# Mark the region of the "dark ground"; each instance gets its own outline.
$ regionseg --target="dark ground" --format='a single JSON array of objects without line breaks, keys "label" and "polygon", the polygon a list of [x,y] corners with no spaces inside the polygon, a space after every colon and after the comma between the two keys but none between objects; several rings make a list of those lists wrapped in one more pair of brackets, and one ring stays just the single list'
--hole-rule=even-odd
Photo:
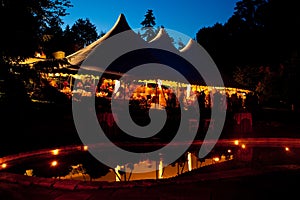
[{"label": "dark ground", "polygon": [[[263,173],[252,173],[252,169],[244,171],[245,173],[234,171],[228,172],[229,176],[225,176],[227,172],[220,174],[213,174],[214,170],[210,171],[200,171],[195,174],[188,174],[164,185],[155,184],[144,187],[136,187],[130,188],[126,187],[120,188],[120,187],[101,189],[90,191],[79,190],[73,191],[19,184],[12,182],[0,181],[0,200],[14,200],[57,199],[81,199],[151,199],[226,199],[298,199],[298,189],[297,182],[300,177],[300,171],[298,166],[296,170],[287,169],[276,171],[263,171]],[[24,151],[29,151],[42,148],[57,147],[73,144],[81,144],[71,117],[68,108],[64,107],[60,108],[49,107],[43,112],[38,111],[18,114],[12,113],[7,114],[2,120],[2,127],[0,145],[0,156],[3,156]],[[277,137],[300,138],[300,132],[299,113],[284,110],[270,109],[265,109],[258,115],[254,114],[253,125],[253,131],[250,133],[238,134],[233,132],[232,121],[228,119],[221,137],[226,138],[249,137]]]},{"label": "dark ground", "polygon": [[[38,109],[24,109],[13,111],[7,110],[1,117],[1,129],[0,133],[1,137],[0,144],[0,156],[3,156],[16,153],[44,148],[60,147],[66,145],[81,144],[81,141],[78,135],[72,118],[71,107],[68,105],[54,106],[50,106],[46,104],[40,104]],[[296,138],[300,138],[300,112],[293,112],[289,110],[283,110],[266,108],[257,113],[253,113],[253,128],[252,132],[240,133],[236,130],[232,119],[232,115],[228,114],[223,131],[220,138],[258,137],[275,137]]]}]

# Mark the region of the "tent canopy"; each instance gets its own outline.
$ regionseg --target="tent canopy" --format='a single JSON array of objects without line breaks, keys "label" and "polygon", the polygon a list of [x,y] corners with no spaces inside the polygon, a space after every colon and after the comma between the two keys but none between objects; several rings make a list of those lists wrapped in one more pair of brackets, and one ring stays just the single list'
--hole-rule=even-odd
[{"label": "tent canopy", "polygon": [[[172,41],[164,28],[160,29],[156,37],[148,43],[145,41],[136,33],[130,28],[124,15],[120,14],[115,24],[109,32],[108,32],[102,37],[96,41],[82,49],[66,57],[69,63],[74,66],[80,66],[81,72],[84,72],[88,74],[109,74],[116,77],[121,77],[125,73],[130,75],[130,70],[138,66],[145,64],[153,63],[153,65],[160,64],[171,67],[183,75],[188,82],[195,85],[206,85],[204,79],[190,62],[184,58],[191,56],[195,56],[195,52],[199,51],[199,44],[195,41],[191,39],[184,48],[179,51],[172,43]],[[144,48],[129,52],[121,56],[115,60],[108,66],[99,66],[84,64],[84,61],[97,50],[104,41],[124,31],[130,31],[131,33],[132,44],[141,43]],[[222,74],[225,87],[240,87],[235,81]],[[144,76],[136,78],[143,79],[148,78],[146,73]],[[166,80],[170,79],[166,76],[169,74],[163,74],[166,78]],[[208,64],[214,64],[213,60]],[[203,52],[207,53],[201,46]]]}]

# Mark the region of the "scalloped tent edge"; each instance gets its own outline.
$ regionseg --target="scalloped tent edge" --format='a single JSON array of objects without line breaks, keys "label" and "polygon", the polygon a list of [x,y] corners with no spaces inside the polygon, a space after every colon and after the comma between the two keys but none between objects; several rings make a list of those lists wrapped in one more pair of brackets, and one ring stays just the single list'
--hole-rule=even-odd
[{"label": "scalloped tent edge", "polygon": [[[118,18],[113,27],[103,36],[94,42],[87,46],[70,55],[66,56],[66,58],[70,64],[72,68],[79,68],[82,63],[95,48],[107,39],[117,34],[122,32],[131,30],[137,37],[139,37],[137,33],[134,32],[128,24],[125,16],[122,12]],[[150,48],[154,47],[158,48],[162,45],[168,48],[171,52],[182,53],[187,53],[192,50],[196,48],[197,41],[190,39],[183,49],[179,50],[174,46],[164,28],[160,28],[158,33],[152,40],[148,42]],[[232,88],[243,88],[243,87],[230,78],[224,74],[220,74],[223,78],[224,83],[225,87]],[[121,76],[123,74],[115,71],[107,71],[106,70],[107,74],[117,75]],[[202,81],[195,81],[194,79],[192,84],[197,85],[203,84]],[[93,67],[89,70],[95,70]],[[101,69],[98,70],[101,71]]]}]

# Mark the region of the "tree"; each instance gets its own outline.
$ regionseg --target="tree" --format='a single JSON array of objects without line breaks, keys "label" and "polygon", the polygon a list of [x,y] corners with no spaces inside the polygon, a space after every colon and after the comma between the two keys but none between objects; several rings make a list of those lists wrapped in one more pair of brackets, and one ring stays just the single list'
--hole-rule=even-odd
[{"label": "tree", "polygon": [[258,82],[262,80],[262,74],[261,70],[257,67],[250,66],[247,66],[243,67],[236,67],[236,68],[233,73],[233,79],[239,84],[244,87],[248,89],[255,90],[258,84]]},{"label": "tree", "polygon": [[265,0],[243,0],[238,2],[237,1],[235,9],[234,16],[238,16],[247,26],[245,26],[249,29],[258,28],[256,27],[262,25],[260,19],[260,18],[262,14],[260,11],[261,11],[261,8],[268,2]]},{"label": "tree", "polygon": [[63,24],[61,17],[66,16],[67,14],[66,9],[72,6],[70,0],[45,0],[41,1],[31,0],[23,1],[25,0],[2,0],[0,7],[0,22],[1,30],[0,42],[1,46],[0,53],[0,63],[9,63],[18,59],[20,60],[32,56],[40,44],[42,39],[42,34],[52,20],[55,19],[59,24]]},{"label": "tree", "polygon": [[265,0],[241,0],[236,3],[235,12],[224,25],[217,23],[211,27],[205,27],[199,30],[197,34],[197,40],[210,54],[219,67],[229,73],[233,71],[236,66],[260,65],[285,63],[292,59],[292,55],[300,55],[299,48],[296,47],[300,45],[300,39],[296,35],[300,34],[297,28],[300,24],[300,15],[297,9],[295,2],[291,1],[286,2]]},{"label": "tree", "polygon": [[144,31],[145,32],[141,34],[142,38],[149,42],[151,40],[156,36],[156,31],[154,27],[156,25],[155,18],[153,12],[154,11],[150,9],[146,12],[144,20],[141,23],[142,27],[142,31]]},{"label": "tree", "polygon": [[70,26],[68,24],[63,32],[63,46],[62,51],[64,51],[66,55],[69,55],[75,52],[78,49],[75,47],[74,40],[74,34],[71,30]]},{"label": "tree", "polygon": [[101,31],[99,35],[101,37],[103,37],[106,33],[107,32]]},{"label": "tree", "polygon": [[75,23],[71,28],[71,30],[73,34],[76,45],[78,45],[78,48],[82,48],[90,44],[99,38],[99,36],[97,33],[96,26],[92,24],[88,18],[84,19],[78,19]]},{"label": "tree", "polygon": [[[300,12],[297,11],[298,7],[295,1],[259,0],[241,0],[236,3],[235,12],[224,25],[218,23],[211,27],[205,27],[199,30],[197,34],[197,41],[205,48],[215,61],[221,72],[226,73],[245,86],[256,89],[263,96],[265,100],[278,99],[293,103],[299,102],[300,95],[294,91],[299,91],[298,81],[300,72],[298,67],[300,63],[300,52],[299,48],[300,42],[300,32],[298,28],[300,25]],[[270,66],[271,73],[262,73],[258,70],[260,66]],[[276,67],[282,64],[284,64],[284,76],[280,75]]]},{"label": "tree", "polygon": [[[40,1],[32,0],[1,0],[0,9],[0,26],[1,30],[0,35],[0,72],[3,85],[3,88],[0,89],[4,91],[4,100],[1,96],[0,105],[3,115],[6,116],[2,124],[10,128],[14,126],[12,123],[18,124],[22,127],[26,129],[25,125],[29,125],[31,102],[29,98],[29,94],[26,87],[26,83],[34,76],[35,72],[28,68],[27,67],[14,67],[14,64],[29,57],[33,56],[42,44],[44,31],[49,27],[51,22],[56,22],[61,25],[63,23],[61,17],[67,15],[66,9],[72,6],[69,0],[44,0]],[[13,132],[20,132],[21,130],[10,130]],[[14,69],[12,74],[10,69]],[[18,73],[15,73],[17,68]]]},{"label": "tree", "polygon": [[180,50],[184,48],[185,46],[185,45],[180,37],[179,39],[178,37],[178,43],[177,41],[178,49],[179,50]]},{"label": "tree", "polygon": [[106,175],[110,170],[110,168],[96,159],[89,153],[88,154],[84,154],[83,157],[81,157],[79,158],[86,173],[87,174],[89,175],[91,181],[94,179],[99,178]]},{"label": "tree", "polygon": [[[41,79],[38,68],[53,70],[53,66],[58,66],[60,60],[56,60],[40,63],[31,67],[23,65],[19,68],[18,62],[30,57],[34,56],[35,52],[40,49],[51,55],[54,51],[63,50],[66,41],[70,44],[74,43],[72,38],[74,38],[70,28],[64,33],[61,28],[63,24],[62,17],[67,15],[66,9],[72,6],[69,0],[1,0],[0,4],[0,75],[1,83],[0,108],[5,118],[2,122],[5,126],[1,128],[6,128],[13,132],[18,132],[26,130],[31,130],[32,118],[35,114],[34,104],[31,100],[36,94],[45,100],[57,103],[69,103],[59,90],[48,85],[46,81],[41,84]],[[21,126],[13,126],[18,123]]]},{"label": "tree", "polygon": [[49,27],[46,28],[43,34],[41,48],[42,48],[44,53],[49,57],[50,54],[51,56],[53,52],[57,51],[62,50],[64,44],[63,31],[58,20],[54,18],[54,19],[51,20],[49,24]]},{"label": "tree", "polygon": [[[219,23],[215,23],[212,27],[205,27],[198,31],[197,35],[196,35],[198,43],[203,46],[213,59],[219,67],[223,67],[224,65],[227,66],[229,61],[230,63],[232,59],[228,59],[227,55],[227,51],[229,51],[233,49],[231,44],[230,46],[226,44],[227,40],[226,39],[227,36],[223,25]],[[225,67],[219,70],[223,71],[227,71]],[[232,71],[229,68],[228,71]],[[236,61],[235,59],[232,60]]]}]

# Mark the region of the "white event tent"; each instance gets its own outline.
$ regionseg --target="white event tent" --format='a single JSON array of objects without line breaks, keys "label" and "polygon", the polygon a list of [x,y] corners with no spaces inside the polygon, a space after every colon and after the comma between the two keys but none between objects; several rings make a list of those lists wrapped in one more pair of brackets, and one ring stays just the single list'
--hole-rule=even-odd
[{"label": "white event tent", "polygon": [[[136,66],[148,63],[162,63],[160,64],[171,66],[186,78],[190,82],[181,82],[177,80],[173,80],[166,74],[164,74],[166,78],[160,77],[163,85],[174,87],[189,88],[193,91],[204,91],[208,92],[214,90],[219,90],[226,91],[229,95],[233,93],[238,93],[242,96],[251,91],[240,88],[232,79],[228,78],[224,75],[220,75],[223,78],[224,84],[219,85],[215,85],[208,80],[204,81],[202,77],[193,69],[192,65],[182,59],[178,58],[181,55],[186,58],[194,58],[198,56],[197,51],[204,51],[201,53],[207,54],[203,48],[198,49],[200,45],[195,41],[191,39],[189,41],[183,49],[179,50],[174,46],[168,34],[164,28],[161,28],[155,38],[148,43],[144,40],[135,32],[130,28],[124,15],[120,14],[115,24],[112,29],[99,39],[89,45],[70,55],[66,56],[67,61],[71,64],[70,68],[77,70],[80,68],[80,74],[86,73],[88,75],[93,76],[95,80],[99,80],[98,74],[116,79],[120,78],[131,69]],[[138,47],[145,47],[145,51],[130,53],[123,57],[121,56],[109,66],[99,66],[94,64],[91,60],[96,59],[97,51],[105,42],[107,40],[124,31],[126,31],[132,45]],[[142,76],[137,78],[136,82],[151,83],[157,83],[157,79],[152,79],[146,76]],[[122,44],[127,42],[125,37],[122,42],[119,37],[117,40],[120,40],[120,48],[122,48]],[[81,78],[77,75],[72,75],[76,78]],[[163,49],[167,51],[160,51],[156,49]],[[212,59],[208,64],[213,63]]]}]

